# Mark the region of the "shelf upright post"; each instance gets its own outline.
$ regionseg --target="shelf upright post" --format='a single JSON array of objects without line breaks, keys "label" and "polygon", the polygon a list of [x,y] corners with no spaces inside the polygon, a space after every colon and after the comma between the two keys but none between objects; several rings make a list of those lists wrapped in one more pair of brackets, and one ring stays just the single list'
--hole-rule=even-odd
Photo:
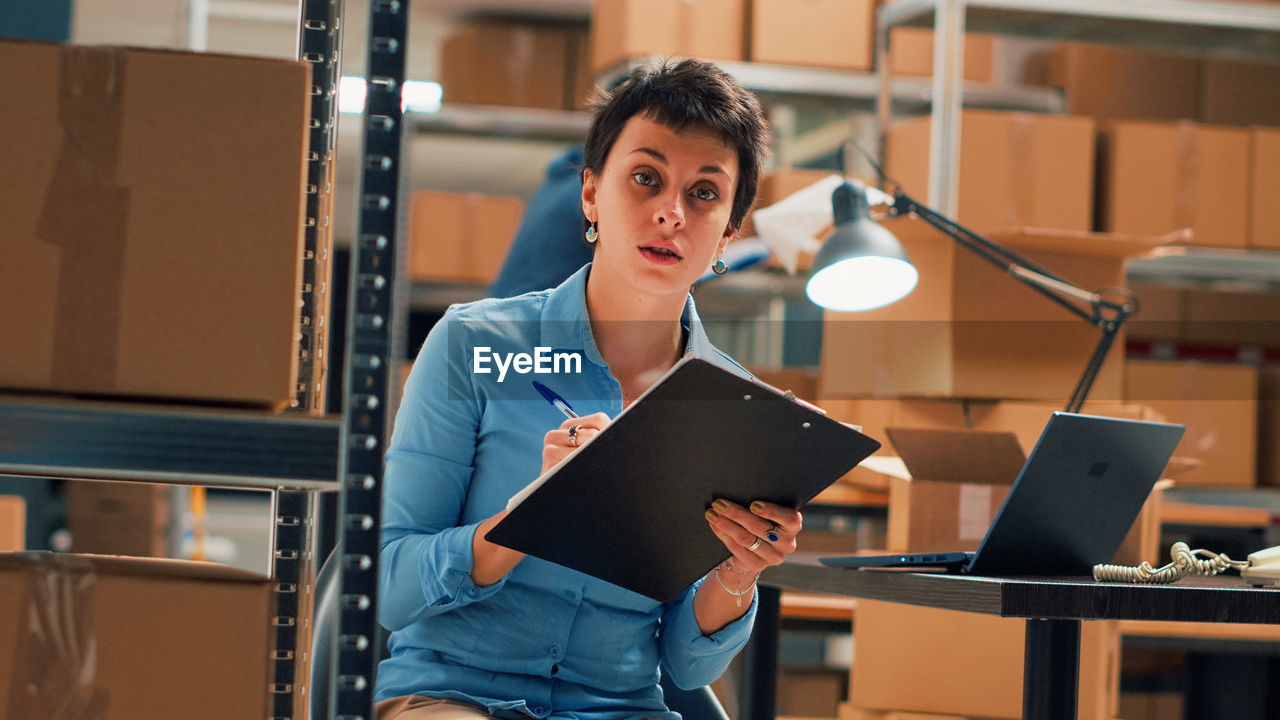
[{"label": "shelf upright post", "polygon": [[[872,150],[880,167],[887,166],[887,135],[892,119],[892,102],[891,79],[892,69],[889,62],[890,44],[890,27],[884,16],[883,6],[878,6],[875,11],[876,25],[874,40],[874,66],[877,76],[877,93],[875,99],[875,110],[877,123],[876,138],[876,146]],[[882,178],[877,178],[881,189],[887,191]]]},{"label": "shelf upright post", "polygon": [[311,64],[311,108],[308,132],[308,168],[300,308],[299,347],[299,371],[293,406],[294,410],[316,414],[324,413],[322,405],[327,331],[328,297],[327,283],[331,249],[334,166],[338,112],[336,98],[340,75],[343,0],[301,0],[301,15],[299,23],[298,58]]},{"label": "shelf upright post", "polygon": [[281,487],[272,492],[273,549],[271,559],[271,570],[276,610],[271,623],[274,642],[271,658],[273,679],[269,687],[272,720],[288,720],[306,717],[311,622],[312,588],[314,584],[314,522],[318,504],[314,493],[295,488]]},{"label": "shelf upright post", "polygon": [[942,214],[949,217],[956,217],[958,213],[958,192],[965,27],[966,0],[936,0],[934,35],[934,47],[928,193],[927,201]]},{"label": "shelf upright post", "polygon": [[[328,289],[320,286],[326,282],[331,239],[332,178],[337,115],[336,93],[340,71],[342,0],[301,0],[297,52],[299,59],[309,63],[311,71],[310,118],[306,134],[308,166],[298,341],[299,372],[292,411],[319,415],[321,408]],[[282,485],[273,492],[271,574],[274,584],[276,612],[273,618],[272,680],[269,689],[272,720],[288,720],[305,717],[309,693],[308,682],[311,648],[311,610],[316,567],[315,563],[317,500],[313,492]]]},{"label": "shelf upright post", "polygon": [[386,439],[393,412],[388,390],[400,341],[395,338],[404,304],[403,291],[397,295],[400,181],[403,134],[401,89],[404,81],[409,13],[409,0],[371,0],[359,211],[359,227],[352,251],[344,381],[346,390],[340,468],[343,487],[339,503],[337,535],[340,566],[339,630],[333,655],[336,659],[329,706],[340,720],[372,720],[374,677],[379,651],[377,605],[381,496]]}]

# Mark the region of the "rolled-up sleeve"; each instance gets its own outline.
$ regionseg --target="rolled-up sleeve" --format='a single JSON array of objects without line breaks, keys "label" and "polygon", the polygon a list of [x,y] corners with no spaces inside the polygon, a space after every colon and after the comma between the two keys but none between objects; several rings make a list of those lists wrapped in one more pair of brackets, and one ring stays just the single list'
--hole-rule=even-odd
[{"label": "rolled-up sleeve", "polygon": [[664,672],[681,689],[690,689],[707,685],[721,676],[734,656],[740,651],[750,637],[758,604],[755,598],[744,615],[711,635],[704,635],[697,622],[694,612],[694,596],[705,577],[667,605],[662,622],[661,653]]},{"label": "rolled-up sleeve", "polygon": [[480,588],[469,578],[473,563],[472,540],[477,524],[461,525],[462,512],[474,469],[475,446],[481,411],[465,367],[465,351],[460,337],[449,337],[454,313],[451,309],[429,334],[409,376],[386,457],[379,574],[379,617],[383,625],[395,631],[424,617],[474,602],[499,590],[503,582]]}]

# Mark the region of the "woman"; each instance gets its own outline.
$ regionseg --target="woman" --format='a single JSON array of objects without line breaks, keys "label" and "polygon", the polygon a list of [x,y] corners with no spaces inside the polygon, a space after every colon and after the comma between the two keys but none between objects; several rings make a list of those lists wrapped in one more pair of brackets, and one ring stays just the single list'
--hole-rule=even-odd
[{"label": "woman", "polygon": [[[379,666],[379,718],[566,717],[605,720],[640,717],[676,718],[663,704],[658,669],[682,688],[702,686],[718,677],[749,636],[755,609],[755,577],[794,550],[802,519],[795,509],[757,502],[746,508],[720,499],[707,509],[707,523],[733,557],[666,605],[593,578],[488,542],[483,537],[505,514],[506,499],[598,431],[685,354],[694,354],[741,375],[746,372],[711,345],[699,323],[688,290],[709,266],[724,271],[720,256],[754,200],[767,131],[757,100],[715,66],[693,60],[638,69],[599,105],[586,143],[581,201],[594,260],[555,289],[452,307],[430,334],[411,372],[387,457],[379,618],[391,631],[391,657]],[[509,358],[542,348],[582,360],[536,378],[564,395],[584,417],[568,420],[540,398]]]}]

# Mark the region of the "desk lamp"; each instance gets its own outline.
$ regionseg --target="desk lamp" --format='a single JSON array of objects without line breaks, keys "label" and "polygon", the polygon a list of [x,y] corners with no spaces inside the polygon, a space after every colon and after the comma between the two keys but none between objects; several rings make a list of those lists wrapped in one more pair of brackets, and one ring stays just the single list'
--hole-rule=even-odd
[{"label": "desk lamp", "polygon": [[897,237],[871,219],[870,206],[886,204],[889,218],[914,215],[963,246],[1097,328],[1102,334],[1065,408],[1069,412],[1079,412],[1123,322],[1138,309],[1136,297],[1125,288],[1104,291],[1125,296],[1121,302],[1105,298],[1102,291],[1085,291],[1000,245],[947,218],[910,197],[898,186],[891,195],[847,180],[835,189],[832,198],[835,229],[816,255],[805,291],[812,302],[829,310],[860,311],[888,305],[908,295],[919,278]]}]

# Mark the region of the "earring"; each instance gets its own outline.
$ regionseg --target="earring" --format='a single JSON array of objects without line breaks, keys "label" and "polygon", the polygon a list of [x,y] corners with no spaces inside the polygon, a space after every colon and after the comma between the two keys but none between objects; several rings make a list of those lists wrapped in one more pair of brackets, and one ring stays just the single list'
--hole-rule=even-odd
[{"label": "earring", "polygon": [[713,272],[718,275],[723,275],[727,273],[728,268],[723,259],[723,253],[719,253],[716,261],[712,268]]},{"label": "earring", "polygon": [[595,244],[598,239],[598,234],[596,224],[596,222],[592,222],[585,233],[585,241],[589,244]]}]

